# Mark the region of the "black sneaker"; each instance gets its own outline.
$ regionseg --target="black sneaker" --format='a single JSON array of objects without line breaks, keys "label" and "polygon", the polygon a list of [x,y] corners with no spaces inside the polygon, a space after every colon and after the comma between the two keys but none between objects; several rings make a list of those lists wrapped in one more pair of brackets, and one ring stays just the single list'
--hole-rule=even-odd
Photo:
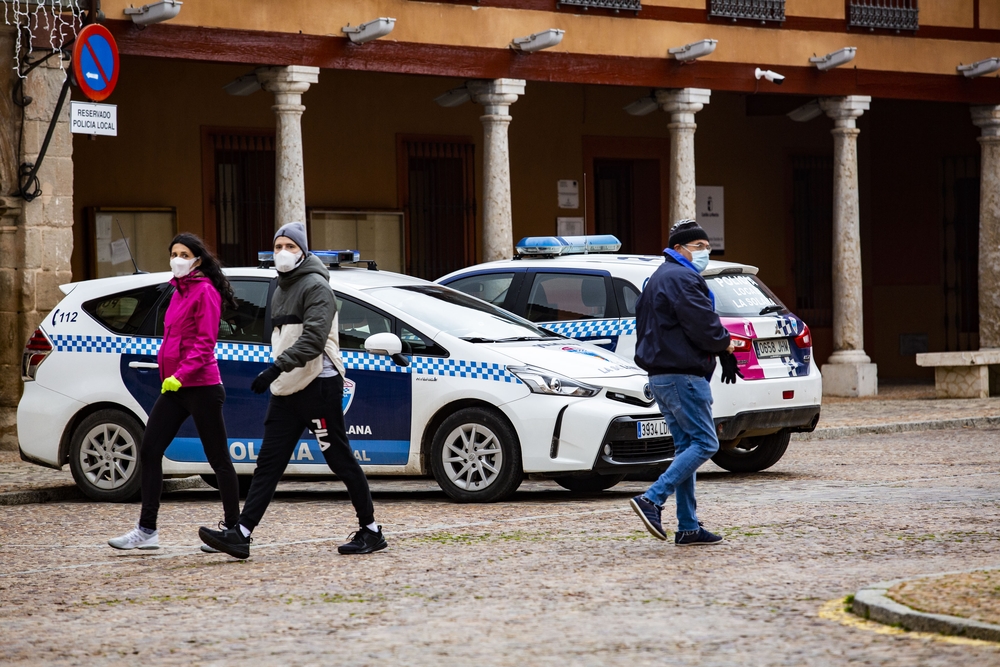
[{"label": "black sneaker", "polygon": [[[204,553],[220,553],[220,551],[203,543],[200,547],[200,550]],[[219,530],[222,531],[226,530],[228,527],[223,520],[218,523]]]},{"label": "black sneaker", "polygon": [[718,544],[723,541],[723,537],[712,533],[700,526],[697,530],[689,531],[679,531],[675,533],[675,546],[700,546]]},{"label": "black sneaker", "polygon": [[213,530],[200,526],[198,533],[202,541],[210,547],[239,559],[248,559],[252,538],[244,537],[238,526],[233,529]]},{"label": "black sneaker", "polygon": [[338,547],[338,552],[345,555],[366,554],[382,550],[388,547],[385,540],[380,526],[378,532],[374,532],[366,527],[361,528],[349,537],[350,541]]},{"label": "black sneaker", "polygon": [[661,540],[666,540],[667,536],[663,529],[661,519],[662,509],[651,502],[642,495],[638,495],[630,500],[630,505],[635,512],[642,520],[648,531],[655,537]]}]

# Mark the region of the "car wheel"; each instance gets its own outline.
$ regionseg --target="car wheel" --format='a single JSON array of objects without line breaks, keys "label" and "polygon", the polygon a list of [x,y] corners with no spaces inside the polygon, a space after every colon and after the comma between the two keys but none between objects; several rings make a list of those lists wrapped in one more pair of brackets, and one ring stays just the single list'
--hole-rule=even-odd
[{"label": "car wheel", "polygon": [[[240,499],[245,499],[248,493],[253,477],[252,475],[238,475],[239,495]],[[205,474],[200,476],[204,482],[215,489],[219,489],[219,486],[217,476],[213,474]]]},{"label": "car wheel", "polygon": [[790,439],[790,431],[783,430],[773,434],[742,439],[735,448],[727,450],[721,450],[712,457],[713,462],[722,468],[731,472],[759,472],[772,466],[779,461],[787,449]]},{"label": "car wheel", "polygon": [[107,409],[98,411],[87,417],[77,426],[72,435],[69,462],[75,482],[85,495],[94,500],[110,502],[130,502],[139,499],[141,481],[139,472],[140,466],[139,453],[144,429],[136,419],[121,411]]},{"label": "car wheel", "polygon": [[431,467],[435,479],[449,497],[460,502],[493,502],[507,499],[518,488],[523,478],[519,443],[513,430],[506,420],[491,410],[480,408],[465,408],[446,418],[434,435],[431,453]]},{"label": "car wheel", "polygon": [[553,479],[557,484],[568,490],[578,492],[599,492],[612,488],[625,478],[626,474],[618,474],[604,475],[592,472],[584,473],[584,474],[560,477]]}]

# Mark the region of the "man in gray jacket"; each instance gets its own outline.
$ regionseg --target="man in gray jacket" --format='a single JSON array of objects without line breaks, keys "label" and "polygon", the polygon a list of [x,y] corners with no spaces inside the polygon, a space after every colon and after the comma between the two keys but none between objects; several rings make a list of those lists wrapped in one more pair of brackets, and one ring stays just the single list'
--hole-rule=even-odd
[{"label": "man in gray jacket", "polygon": [[272,364],[254,379],[251,389],[256,393],[272,390],[256,469],[237,527],[218,531],[202,527],[198,535],[209,546],[241,559],[249,558],[250,534],[262,518],[305,427],[313,432],[329,467],[346,486],[361,526],[349,542],[337,548],[341,554],[367,554],[384,549],[387,545],[379,525],[375,523],[373,505],[367,480],[353,453],[346,431],[342,406],[344,369],[339,353],[336,299],[329,282],[329,272],[320,260],[308,251],[305,226],[300,222],[292,222],[281,227],[274,236],[274,264],[279,273],[277,288],[272,297]]}]

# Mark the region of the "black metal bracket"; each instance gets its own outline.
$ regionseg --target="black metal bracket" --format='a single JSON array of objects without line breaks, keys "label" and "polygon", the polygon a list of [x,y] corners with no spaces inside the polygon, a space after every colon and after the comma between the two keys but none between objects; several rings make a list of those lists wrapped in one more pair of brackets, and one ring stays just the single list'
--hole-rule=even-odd
[{"label": "black metal bracket", "polygon": [[70,87],[70,76],[67,74],[54,110],[52,118],[35,163],[21,163],[19,170],[19,187],[15,195],[20,197],[29,202],[33,200],[42,194],[37,174],[42,164]]}]

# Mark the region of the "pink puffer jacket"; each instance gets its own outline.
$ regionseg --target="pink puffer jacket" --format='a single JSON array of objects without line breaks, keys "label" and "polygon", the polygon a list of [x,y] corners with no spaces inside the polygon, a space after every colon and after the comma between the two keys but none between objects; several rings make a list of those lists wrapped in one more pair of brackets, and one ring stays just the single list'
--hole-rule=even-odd
[{"label": "pink puffer jacket", "polygon": [[175,278],[170,281],[176,288],[165,314],[163,340],[158,353],[158,361],[161,380],[173,376],[180,382],[182,387],[216,385],[222,383],[215,354],[221,314],[221,297],[218,291],[207,277],[197,272],[180,279]]}]

